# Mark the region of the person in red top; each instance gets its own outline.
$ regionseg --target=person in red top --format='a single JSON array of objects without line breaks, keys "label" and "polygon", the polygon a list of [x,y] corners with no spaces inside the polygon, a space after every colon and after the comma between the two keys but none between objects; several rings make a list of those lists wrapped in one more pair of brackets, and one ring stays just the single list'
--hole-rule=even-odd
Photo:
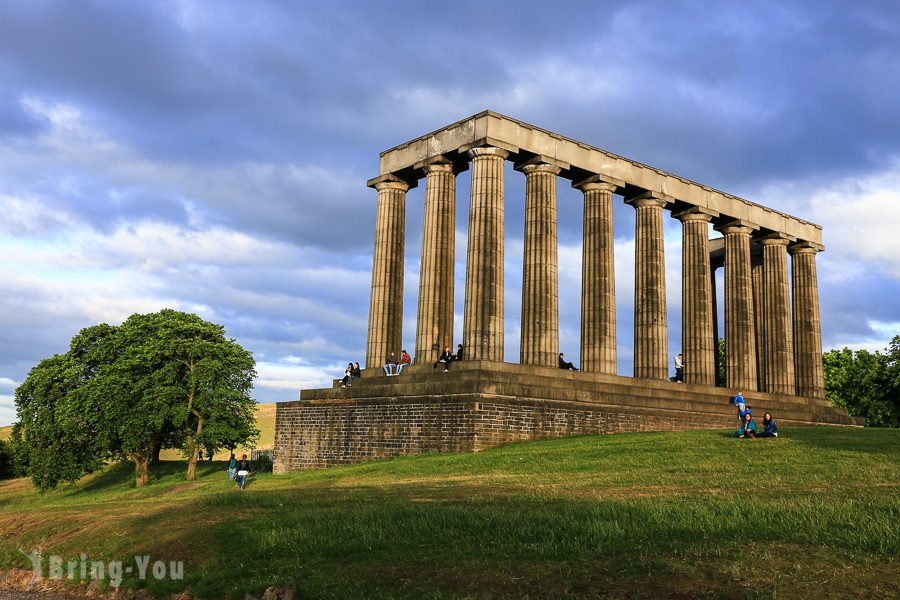
[{"label": "person in red top", "polygon": [[402,350],[401,355],[400,361],[398,365],[396,374],[399,375],[402,371],[405,366],[412,364],[412,360],[410,355],[408,354],[406,350]]}]

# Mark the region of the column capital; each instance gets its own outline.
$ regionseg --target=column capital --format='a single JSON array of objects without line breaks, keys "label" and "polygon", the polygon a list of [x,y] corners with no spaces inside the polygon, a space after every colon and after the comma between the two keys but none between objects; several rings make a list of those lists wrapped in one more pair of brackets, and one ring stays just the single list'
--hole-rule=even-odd
[{"label": "column capital", "polygon": [[498,157],[505,160],[509,156],[510,152],[509,151],[498,147],[490,146],[484,146],[480,147],[468,149],[467,154],[470,159],[473,159],[477,157],[487,156],[492,157]]},{"label": "column capital", "polygon": [[803,241],[798,241],[788,246],[788,253],[793,256],[803,254],[810,254],[814,255],[825,250],[824,246],[815,242]]},{"label": "column capital", "polygon": [[518,169],[524,172],[526,176],[543,173],[557,175],[561,172],[561,168],[555,165],[542,162],[534,163],[523,165]]},{"label": "column capital", "polygon": [[423,170],[426,174],[437,173],[454,173],[454,165],[448,161],[449,162],[434,162],[423,166]]},{"label": "column capital", "polygon": [[746,220],[737,219],[715,226],[714,229],[726,235],[733,234],[739,234],[750,235],[755,230],[757,230],[761,227],[757,224]]},{"label": "column capital", "polygon": [[[619,188],[625,189],[626,183],[624,180],[601,174],[595,174],[578,181],[573,181],[572,187],[580,190],[584,192],[596,190],[615,192]],[[603,186],[611,186],[610,188]]]},{"label": "column capital", "polygon": [[797,240],[796,238],[787,234],[779,232],[775,232],[756,239],[757,242],[764,246],[785,246]]},{"label": "column capital", "polygon": [[694,206],[682,211],[670,215],[683,223],[696,221],[709,222],[714,218],[719,216],[718,212],[704,207]]},{"label": "column capital", "polygon": [[[378,176],[367,181],[367,187],[375,188],[376,190],[389,189],[395,189],[406,192],[410,189],[417,187],[417,182],[404,179],[392,173],[386,173]],[[382,185],[384,184],[393,184],[391,185]]]},{"label": "column capital", "polygon": [[674,203],[674,197],[661,193],[653,191],[648,191],[626,199],[625,203],[634,206],[635,208],[648,207],[664,207],[670,204]]}]

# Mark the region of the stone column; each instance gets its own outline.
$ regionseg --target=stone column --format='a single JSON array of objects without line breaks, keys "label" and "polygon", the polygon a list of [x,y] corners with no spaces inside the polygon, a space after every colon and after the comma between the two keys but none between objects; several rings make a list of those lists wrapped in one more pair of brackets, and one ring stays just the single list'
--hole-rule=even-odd
[{"label": "stone column", "polygon": [[404,249],[405,231],[405,198],[410,185],[402,181],[382,177],[372,185],[378,192],[378,197],[368,332],[366,355],[367,368],[379,367],[383,364],[391,351],[400,353],[402,341]]},{"label": "stone column", "polygon": [[424,167],[426,183],[417,323],[415,358],[416,363],[427,364],[435,362],[446,345],[453,349],[453,326],[455,235],[456,178],[452,164],[447,161],[439,161]]},{"label": "stone column", "polygon": [[664,248],[662,210],[667,202],[648,193],[626,201],[636,209],[636,231],[634,333],[634,377],[639,378],[663,380],[668,379],[667,323],[666,304]]},{"label": "stone column", "polygon": [[682,296],[682,352],[685,361],[684,376],[685,383],[695,383],[714,386],[716,379],[716,343],[713,337],[713,300],[710,276],[711,269],[709,256],[708,225],[714,215],[696,206],[673,216],[683,223]]},{"label": "stone column", "polygon": [[612,213],[612,194],[617,188],[616,184],[591,179],[573,185],[584,193],[583,255],[581,318],[581,370],[587,372],[616,374],[617,369],[613,218]]},{"label": "stone column", "polygon": [[725,267],[725,316],[726,374],[727,386],[735,391],[746,390],[757,390],[756,355],[753,336],[754,326],[754,311],[750,267],[750,234],[756,226],[742,221],[733,221],[719,228],[725,237],[726,260]]},{"label": "stone column", "polygon": [[767,391],[765,376],[765,317],[765,306],[763,256],[754,252],[751,244],[751,283],[754,302],[754,347],[757,358],[757,390]]},{"label": "stone column", "polygon": [[463,337],[465,359],[502,361],[504,355],[504,161],[508,155],[508,151],[495,147],[483,147],[469,150],[468,154],[472,161],[472,178],[469,215]]},{"label": "stone column", "polygon": [[796,395],[817,398],[824,398],[824,382],[816,262],[816,254],[824,248],[811,242],[800,242],[789,247],[788,251],[792,257],[793,313],[796,389]]},{"label": "stone column", "polygon": [[520,364],[552,367],[556,367],[559,350],[558,319],[558,266],[556,177],[561,169],[555,165],[539,162],[523,166],[522,170],[526,176],[525,224],[524,237],[520,360]]},{"label": "stone column", "polygon": [[759,240],[763,247],[764,309],[764,350],[765,354],[760,362],[765,365],[765,390],[771,393],[795,395],[794,358],[792,338],[790,294],[788,278],[787,247],[790,240],[780,234],[774,234]]}]

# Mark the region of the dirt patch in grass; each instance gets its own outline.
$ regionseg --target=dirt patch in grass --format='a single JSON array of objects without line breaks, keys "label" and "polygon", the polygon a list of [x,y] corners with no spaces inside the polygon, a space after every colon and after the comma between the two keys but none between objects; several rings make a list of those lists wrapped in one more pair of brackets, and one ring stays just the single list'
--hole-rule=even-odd
[{"label": "dirt patch in grass", "polygon": [[160,493],[159,496],[163,496],[173,494],[192,489],[204,486],[206,485],[206,482],[192,482],[188,483],[185,483],[174,486],[171,488]]}]

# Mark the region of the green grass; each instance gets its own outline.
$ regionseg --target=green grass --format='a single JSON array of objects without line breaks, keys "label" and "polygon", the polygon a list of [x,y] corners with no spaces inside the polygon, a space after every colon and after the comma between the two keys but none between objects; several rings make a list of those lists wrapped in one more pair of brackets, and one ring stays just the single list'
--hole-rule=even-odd
[{"label": "green grass", "polygon": [[129,484],[129,467],[115,466],[64,489],[38,496],[24,480],[0,483],[0,564],[28,566],[18,548],[76,557],[83,551],[93,560],[129,560],[136,554],[185,562],[184,581],[126,581],[160,596],[186,590],[203,597],[239,597],[272,585],[297,585],[299,597],[628,597],[793,598],[900,597],[900,430],[820,428],[789,430],[778,440],[735,440],[720,432],[649,433],[583,437],[512,445],[478,454],[449,454],[404,458],[285,476],[260,475],[241,493],[226,480],[223,463],[201,464],[198,485],[185,485],[183,463],[163,463],[149,486],[137,490]]}]

